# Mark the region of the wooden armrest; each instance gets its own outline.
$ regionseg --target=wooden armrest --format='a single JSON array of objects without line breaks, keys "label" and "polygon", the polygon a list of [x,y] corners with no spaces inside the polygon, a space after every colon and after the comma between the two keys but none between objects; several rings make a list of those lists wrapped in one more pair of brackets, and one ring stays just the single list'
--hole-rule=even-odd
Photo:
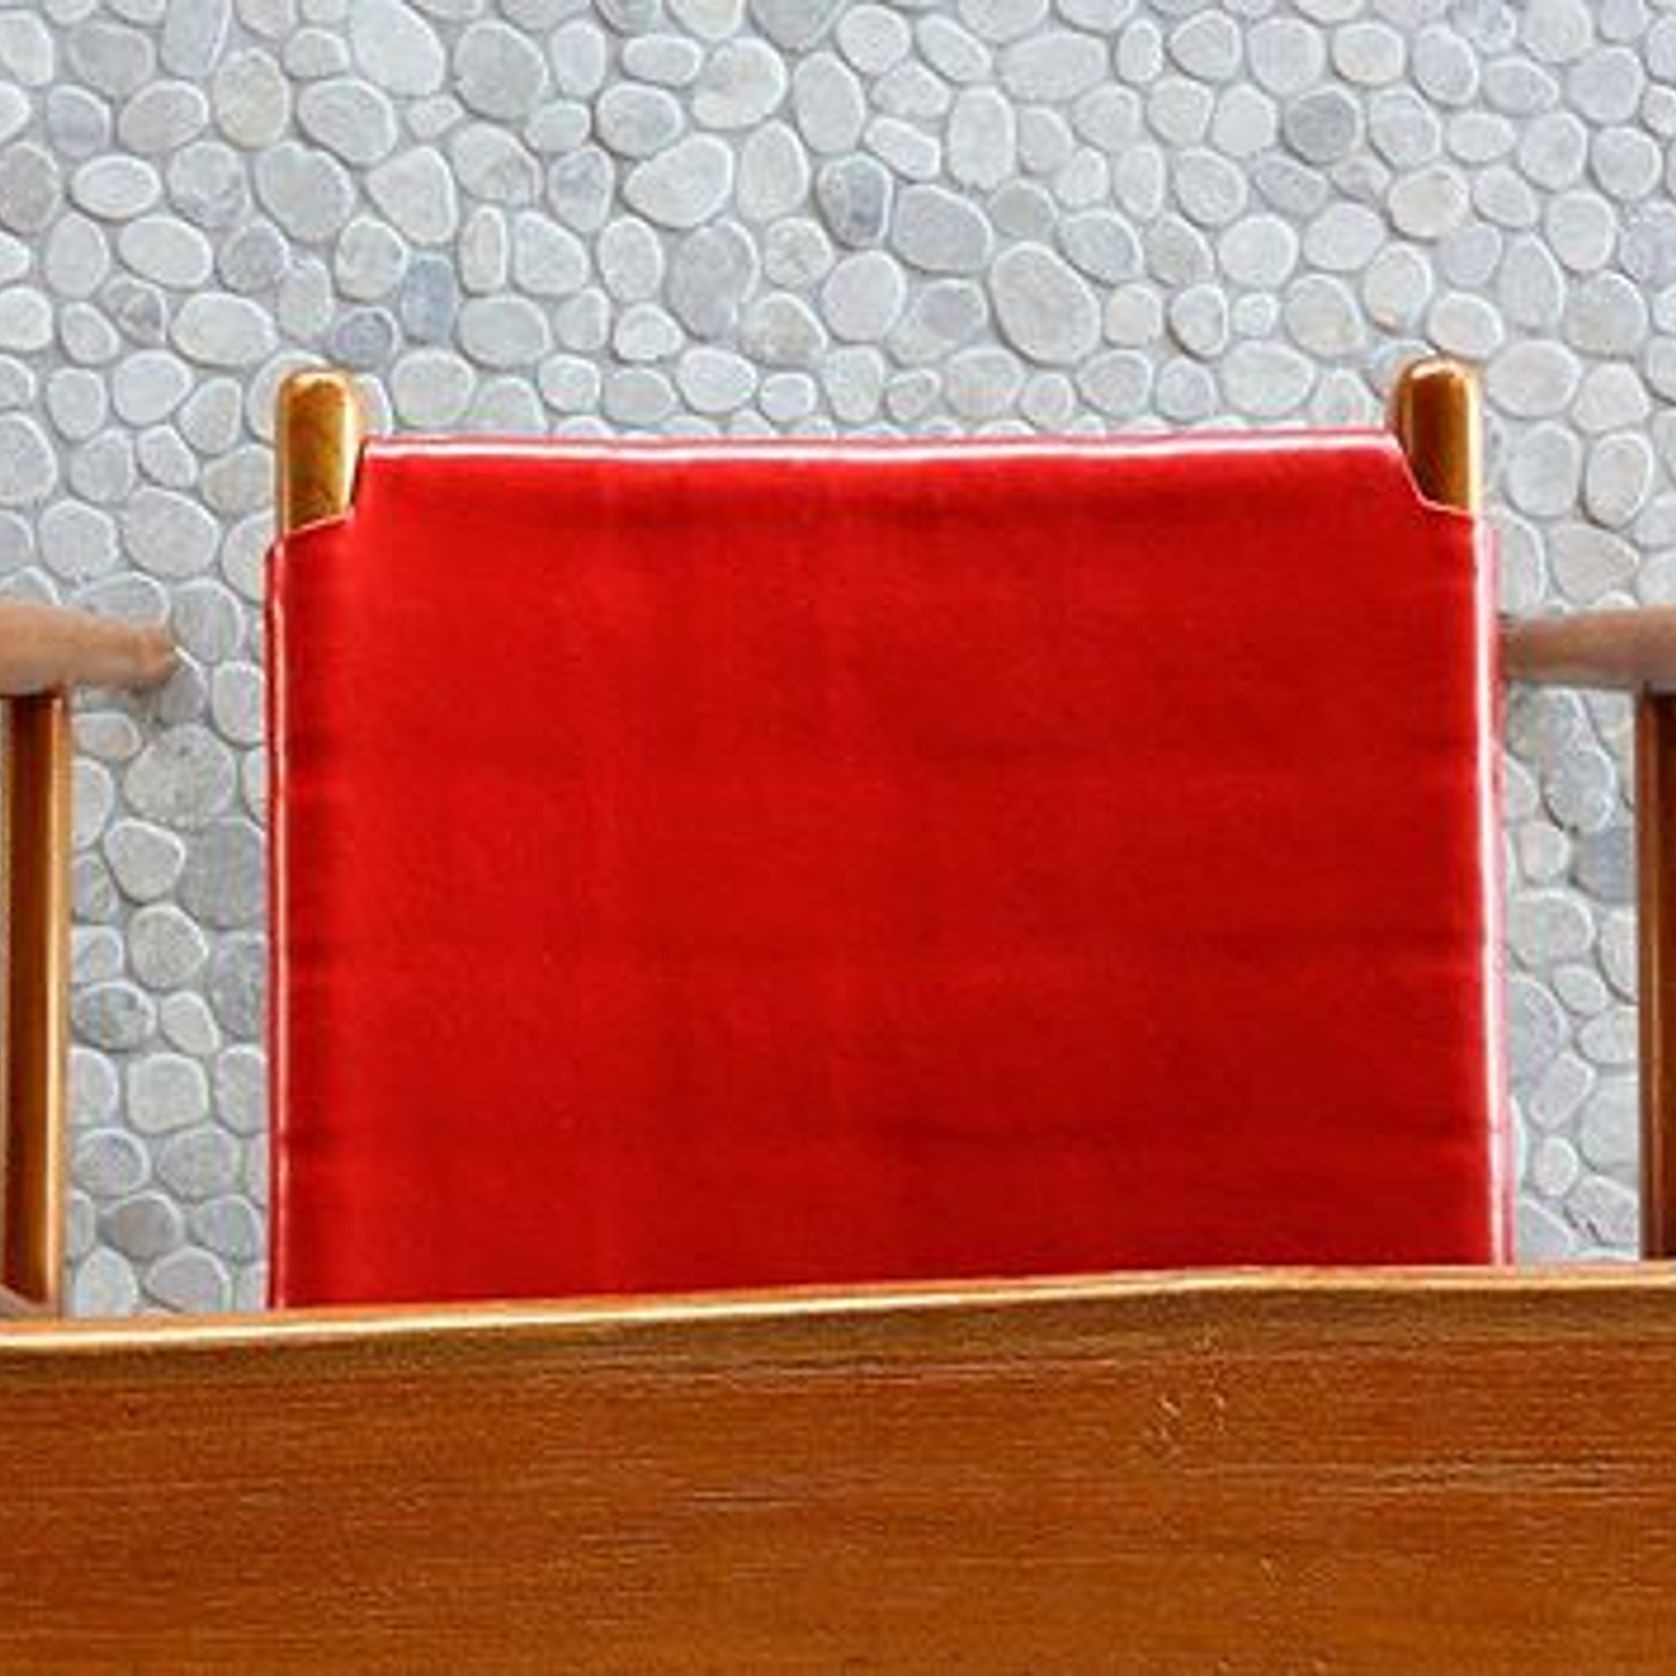
[{"label": "wooden armrest", "polygon": [[1531,684],[1631,690],[1676,690],[1676,606],[1611,610],[1543,620],[1504,621],[1501,631],[1502,668],[1506,679]]},{"label": "wooden armrest", "polygon": [[0,697],[21,697],[81,684],[139,688],[154,686],[167,678],[174,665],[174,647],[169,631],[160,625],[133,624],[101,617],[83,611],[27,602],[0,602]]}]

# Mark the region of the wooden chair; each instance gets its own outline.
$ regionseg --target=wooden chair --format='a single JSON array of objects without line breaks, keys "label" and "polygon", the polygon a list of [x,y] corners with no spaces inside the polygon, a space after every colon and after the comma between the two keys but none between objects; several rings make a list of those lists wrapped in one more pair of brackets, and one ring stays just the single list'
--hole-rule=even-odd
[{"label": "wooden chair", "polygon": [[[1496,627],[1486,605],[1474,381],[1461,367],[1422,363],[1396,389],[1394,435],[1078,448],[764,453],[698,464],[677,451],[370,445],[347,379],[303,374],[283,394],[274,598],[277,1302],[311,1306],[222,1321],[56,1322],[65,916],[62,698],[22,698],[7,771],[9,945],[5,1283],[21,1319],[0,1331],[0,1399],[18,1445],[0,1453],[0,1657],[136,1661],[1079,1666],[1603,1666],[1660,1658],[1676,1623],[1662,1579],[1676,1507],[1675,1333],[1666,1265],[1561,1273],[1506,1268],[1494,971],[1493,672],[1639,692],[1648,1256],[1672,1242],[1670,996],[1676,627],[1659,611]],[[1215,784],[1163,781],[1216,816],[1224,867],[1263,859],[1228,807],[1324,813],[1380,784],[1371,745],[1402,769],[1399,838],[1345,816],[1346,858],[1296,822],[1259,901],[1191,873],[1106,785],[1120,716],[1186,735]],[[454,973],[443,1010],[429,962],[489,949],[555,996],[553,928],[589,954],[594,1000],[543,1033],[527,1008],[503,1034],[481,971]],[[1076,941],[1085,921],[1181,981],[1188,1025],[1255,1008],[1199,1065],[1147,1034],[1147,1007]],[[1293,1076],[1186,1130],[1158,1119],[1172,1067],[1190,1106],[1262,1066]],[[1299,706],[1339,787],[1268,775]],[[1164,913],[1094,864],[1117,830],[1143,844]],[[818,1148],[775,1122],[796,1099],[853,1125]],[[1189,969],[1207,951],[1285,974],[1278,993]],[[517,778],[537,746],[578,801],[563,813]],[[830,1094],[847,1042],[873,1067],[860,1108]],[[958,501],[995,562],[962,571],[948,508]],[[809,740],[839,746],[844,775],[785,776]],[[1023,933],[1050,1002],[1019,1023]],[[1097,1145],[1114,1131],[1146,1167],[1113,1183]],[[658,775],[695,760],[736,770],[659,794]],[[918,899],[949,876],[996,890],[980,904]],[[569,1127],[558,1144],[530,1126],[543,1087]],[[1227,586],[1187,623],[1159,618],[1215,578]],[[603,717],[625,693],[651,709],[629,737]],[[1128,1062],[1114,1069],[1088,1019],[1117,1019]],[[27,691],[95,672],[75,657],[21,682]],[[159,672],[156,641],[126,644],[125,676]],[[880,946],[915,973],[910,991],[865,964]],[[1019,1130],[1034,1109],[1053,1117],[1045,1159]],[[1041,767],[1051,729],[1072,728],[1078,753]],[[582,767],[615,775],[604,804],[583,802]],[[1114,522],[1141,587],[1112,582]],[[1326,1013],[1337,1039],[1304,1056],[1307,1022]],[[812,604],[837,553],[850,582]],[[905,815],[904,783],[935,800]]]}]

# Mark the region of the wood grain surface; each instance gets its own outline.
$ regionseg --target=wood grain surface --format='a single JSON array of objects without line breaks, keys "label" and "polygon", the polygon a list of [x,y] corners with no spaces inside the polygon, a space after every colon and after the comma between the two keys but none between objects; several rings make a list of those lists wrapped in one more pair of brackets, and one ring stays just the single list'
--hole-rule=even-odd
[{"label": "wood grain surface", "polygon": [[1580,1275],[1262,1275],[1123,1280],[933,1293],[133,1324],[19,1323],[0,1328],[0,1507],[0,1668],[71,1658],[155,1667],[696,1668],[1602,1670],[1669,1665],[1676,1650],[1676,1283],[1662,1267]]}]

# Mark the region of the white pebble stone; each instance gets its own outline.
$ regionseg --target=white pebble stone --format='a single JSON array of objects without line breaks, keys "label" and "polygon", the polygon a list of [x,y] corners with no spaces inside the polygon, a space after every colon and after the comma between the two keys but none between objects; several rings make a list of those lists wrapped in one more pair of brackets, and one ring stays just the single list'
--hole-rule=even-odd
[{"label": "white pebble stone", "polygon": [[1584,503],[1592,519],[1613,529],[1628,524],[1646,503],[1654,480],[1655,462],[1651,445],[1642,434],[1626,432],[1602,438],[1590,450],[1584,482]]}]

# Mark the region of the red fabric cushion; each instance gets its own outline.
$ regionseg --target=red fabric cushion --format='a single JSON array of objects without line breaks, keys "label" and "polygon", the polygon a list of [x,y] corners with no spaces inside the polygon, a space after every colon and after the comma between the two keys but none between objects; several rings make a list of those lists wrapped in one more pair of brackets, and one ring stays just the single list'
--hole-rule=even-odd
[{"label": "red fabric cushion", "polygon": [[1502,1250],[1489,624],[1483,548],[1469,519],[1422,503],[1388,438],[1357,434],[1134,443],[775,446],[372,444],[351,516],[280,543],[272,560],[277,1155],[274,1296],[282,1304],[679,1289],[1255,1262],[1484,1260]]}]

